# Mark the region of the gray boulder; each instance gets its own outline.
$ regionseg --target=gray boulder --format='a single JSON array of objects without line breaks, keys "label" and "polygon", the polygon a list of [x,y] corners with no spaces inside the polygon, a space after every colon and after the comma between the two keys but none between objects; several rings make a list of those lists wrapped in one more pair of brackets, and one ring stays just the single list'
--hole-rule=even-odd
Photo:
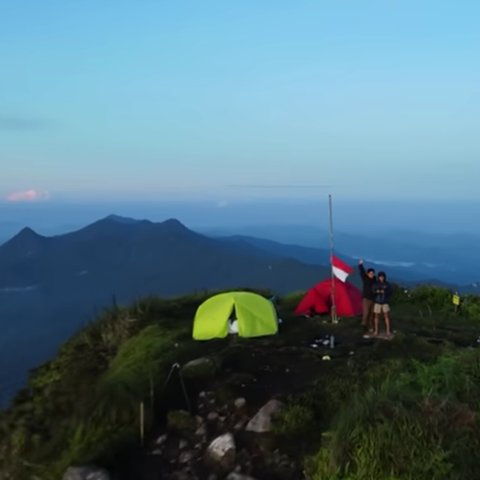
[{"label": "gray boulder", "polygon": [[256,480],[255,478],[248,475],[246,475],[236,472],[231,472],[226,478],[226,480]]},{"label": "gray boulder", "polygon": [[226,433],[214,439],[210,444],[205,452],[206,462],[212,466],[226,472],[231,471],[235,464],[236,452],[236,447],[233,435],[230,433]]},{"label": "gray boulder", "polygon": [[92,466],[81,466],[77,467],[69,467],[65,472],[61,480],[110,480],[110,475],[106,470],[102,469]]},{"label": "gray boulder", "polygon": [[247,425],[246,430],[258,433],[263,433],[270,432],[272,428],[272,418],[279,413],[283,406],[282,402],[276,399],[272,399],[259,410],[253,418],[249,421]]}]

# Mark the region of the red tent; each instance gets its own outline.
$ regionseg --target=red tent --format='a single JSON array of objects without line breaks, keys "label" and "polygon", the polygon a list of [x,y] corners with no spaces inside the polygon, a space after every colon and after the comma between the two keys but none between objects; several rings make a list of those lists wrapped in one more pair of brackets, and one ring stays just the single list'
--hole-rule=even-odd
[{"label": "red tent", "polygon": [[[327,279],[319,283],[309,290],[300,302],[295,310],[295,314],[300,315],[321,314],[330,312],[332,280]],[[347,317],[362,315],[362,295],[359,289],[350,283],[340,281],[334,277],[336,313],[339,317]]]}]

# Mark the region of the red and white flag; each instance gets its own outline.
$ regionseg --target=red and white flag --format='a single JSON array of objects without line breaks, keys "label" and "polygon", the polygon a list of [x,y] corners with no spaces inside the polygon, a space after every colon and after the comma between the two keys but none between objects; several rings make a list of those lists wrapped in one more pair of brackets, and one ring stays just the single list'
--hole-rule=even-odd
[{"label": "red and white flag", "polygon": [[337,257],[333,255],[332,258],[332,269],[333,275],[341,281],[345,282],[349,274],[353,272],[353,268],[341,260]]}]

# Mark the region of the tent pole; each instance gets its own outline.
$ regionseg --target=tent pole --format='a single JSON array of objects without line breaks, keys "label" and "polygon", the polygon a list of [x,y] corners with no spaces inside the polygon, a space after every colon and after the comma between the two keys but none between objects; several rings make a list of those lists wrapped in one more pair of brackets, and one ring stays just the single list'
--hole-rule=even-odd
[{"label": "tent pole", "polygon": [[332,196],[333,195],[329,194],[329,228],[330,250],[330,256],[331,278],[331,319],[333,324],[338,322],[336,310],[335,293],[335,281],[333,269],[333,258],[334,248],[333,225],[332,200]]}]

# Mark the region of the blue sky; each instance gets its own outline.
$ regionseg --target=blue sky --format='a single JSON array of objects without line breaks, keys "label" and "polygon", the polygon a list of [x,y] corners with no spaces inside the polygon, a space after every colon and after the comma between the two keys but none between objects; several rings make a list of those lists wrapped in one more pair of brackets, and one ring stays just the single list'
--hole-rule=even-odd
[{"label": "blue sky", "polygon": [[21,2],[0,2],[0,197],[12,200],[87,201],[114,200],[211,199],[223,206],[234,199],[323,197],[330,192],[340,199],[385,199],[480,200],[480,35],[478,2],[386,0],[382,1],[193,1],[25,0]]}]

